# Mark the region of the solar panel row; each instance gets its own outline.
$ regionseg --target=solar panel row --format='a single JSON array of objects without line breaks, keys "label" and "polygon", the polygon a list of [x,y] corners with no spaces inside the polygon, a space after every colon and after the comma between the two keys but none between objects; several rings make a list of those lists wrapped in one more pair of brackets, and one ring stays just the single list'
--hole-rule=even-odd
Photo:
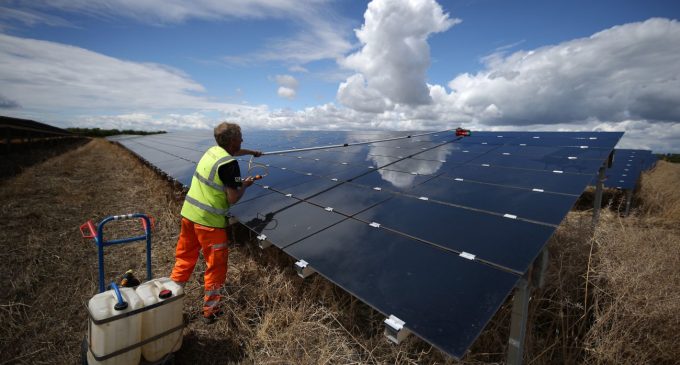
[{"label": "solar panel row", "polygon": [[634,190],[640,177],[641,173],[653,167],[658,158],[648,150],[630,149],[616,149],[612,165],[606,172],[605,176],[604,187],[613,188],[624,190]]},{"label": "solar panel row", "polygon": [[[451,132],[441,132],[393,140],[385,140],[409,133],[297,132],[244,132],[247,145],[268,151],[345,144],[349,146],[269,154],[255,160],[259,164],[249,174],[265,174],[230,211],[242,223],[293,257],[304,260],[319,273],[387,316],[394,315],[404,321],[407,328],[435,346],[458,358],[462,356],[529,267],[555,229],[621,137],[622,133],[552,132],[478,132],[469,137],[459,138]],[[212,137],[199,133],[184,133],[120,140],[121,144],[188,186],[196,163],[205,149],[213,145]],[[249,160],[238,158],[243,173],[249,170]],[[373,140],[385,141],[358,144]]]}]

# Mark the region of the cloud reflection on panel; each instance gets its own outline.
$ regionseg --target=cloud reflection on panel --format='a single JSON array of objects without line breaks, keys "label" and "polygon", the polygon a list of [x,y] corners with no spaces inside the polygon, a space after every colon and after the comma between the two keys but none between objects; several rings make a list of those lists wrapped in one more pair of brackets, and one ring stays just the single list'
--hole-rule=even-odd
[{"label": "cloud reflection on panel", "polygon": [[[461,148],[449,143],[427,151],[427,156],[421,156],[421,154],[417,154],[412,158],[407,158],[388,166],[384,169],[379,169],[378,172],[383,180],[387,181],[395,187],[401,189],[406,189],[413,186],[418,176],[425,175],[432,175],[438,172],[452,151]],[[394,158],[384,156],[373,152],[380,147],[370,146],[369,153],[366,160],[373,162],[374,165],[380,167],[394,162]]]}]

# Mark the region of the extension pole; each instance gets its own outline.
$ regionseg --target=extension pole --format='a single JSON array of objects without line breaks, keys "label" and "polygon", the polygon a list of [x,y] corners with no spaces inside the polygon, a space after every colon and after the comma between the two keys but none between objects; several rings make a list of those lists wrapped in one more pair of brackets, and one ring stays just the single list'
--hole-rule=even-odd
[{"label": "extension pole", "polygon": [[295,152],[302,152],[326,149],[363,145],[372,143],[392,141],[397,140],[428,135],[440,133],[445,133],[450,130],[442,130],[444,131],[427,132],[416,134],[404,136],[395,137],[383,139],[360,142],[346,143],[342,144],[312,147],[283,150],[263,152],[262,155],[277,155]]},{"label": "extension pole", "polygon": [[604,165],[600,167],[598,174],[598,179],[596,187],[595,199],[594,206],[592,222],[592,226],[595,227],[599,221],[599,217],[601,208],[602,201],[603,187],[603,183],[605,176],[605,167]]}]

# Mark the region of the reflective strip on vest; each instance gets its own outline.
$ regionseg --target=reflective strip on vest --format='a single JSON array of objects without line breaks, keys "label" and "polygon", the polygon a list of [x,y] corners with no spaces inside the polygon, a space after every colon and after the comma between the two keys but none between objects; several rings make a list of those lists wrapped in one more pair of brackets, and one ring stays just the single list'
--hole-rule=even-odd
[{"label": "reflective strip on vest", "polygon": [[217,184],[213,181],[206,179],[202,176],[197,171],[194,173],[194,177],[195,177],[201,182],[217,190],[223,191],[224,187],[225,186]]},{"label": "reflective strip on vest", "polygon": [[227,243],[221,243],[219,244],[215,244],[211,247],[214,249],[219,249],[227,247]]},{"label": "reflective strip on vest", "polygon": [[197,207],[210,213],[218,215],[225,216],[227,215],[229,210],[227,209],[217,209],[208,205],[204,204],[193,198],[188,195],[185,196],[185,201]]},{"label": "reflective strip on vest", "polygon": [[213,296],[220,295],[220,290],[218,289],[219,290],[214,290],[206,291],[204,295],[207,296]]}]

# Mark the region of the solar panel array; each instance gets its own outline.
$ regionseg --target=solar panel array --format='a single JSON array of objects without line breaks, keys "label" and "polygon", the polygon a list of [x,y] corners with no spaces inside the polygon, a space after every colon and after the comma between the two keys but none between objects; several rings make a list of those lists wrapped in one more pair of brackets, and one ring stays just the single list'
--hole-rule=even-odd
[{"label": "solar panel array", "polygon": [[[616,149],[612,165],[605,173],[604,187],[613,188],[624,190],[634,190],[637,184],[639,178],[642,172],[652,168],[658,159],[656,155],[652,154],[650,150],[630,149]],[[597,181],[595,177],[593,184]]]},{"label": "solar panel array", "polygon": [[[329,132],[245,131],[245,147],[267,151],[285,150],[331,145],[348,146],[268,154],[254,160],[263,165],[252,170],[250,175],[267,173],[265,177],[249,188],[240,202],[231,208],[231,213],[243,224],[296,259],[304,260],[317,272],[385,315],[399,317],[410,331],[454,357],[461,358],[528,269],[558,225],[608,156],[623,133],[607,132],[475,132],[469,137],[457,137],[451,130],[363,144],[356,143],[407,136],[406,132]],[[183,184],[189,185],[195,166],[205,149],[215,144],[209,132],[193,132],[158,135],[120,140],[121,144]],[[244,176],[248,170],[248,158],[238,159]]]}]

